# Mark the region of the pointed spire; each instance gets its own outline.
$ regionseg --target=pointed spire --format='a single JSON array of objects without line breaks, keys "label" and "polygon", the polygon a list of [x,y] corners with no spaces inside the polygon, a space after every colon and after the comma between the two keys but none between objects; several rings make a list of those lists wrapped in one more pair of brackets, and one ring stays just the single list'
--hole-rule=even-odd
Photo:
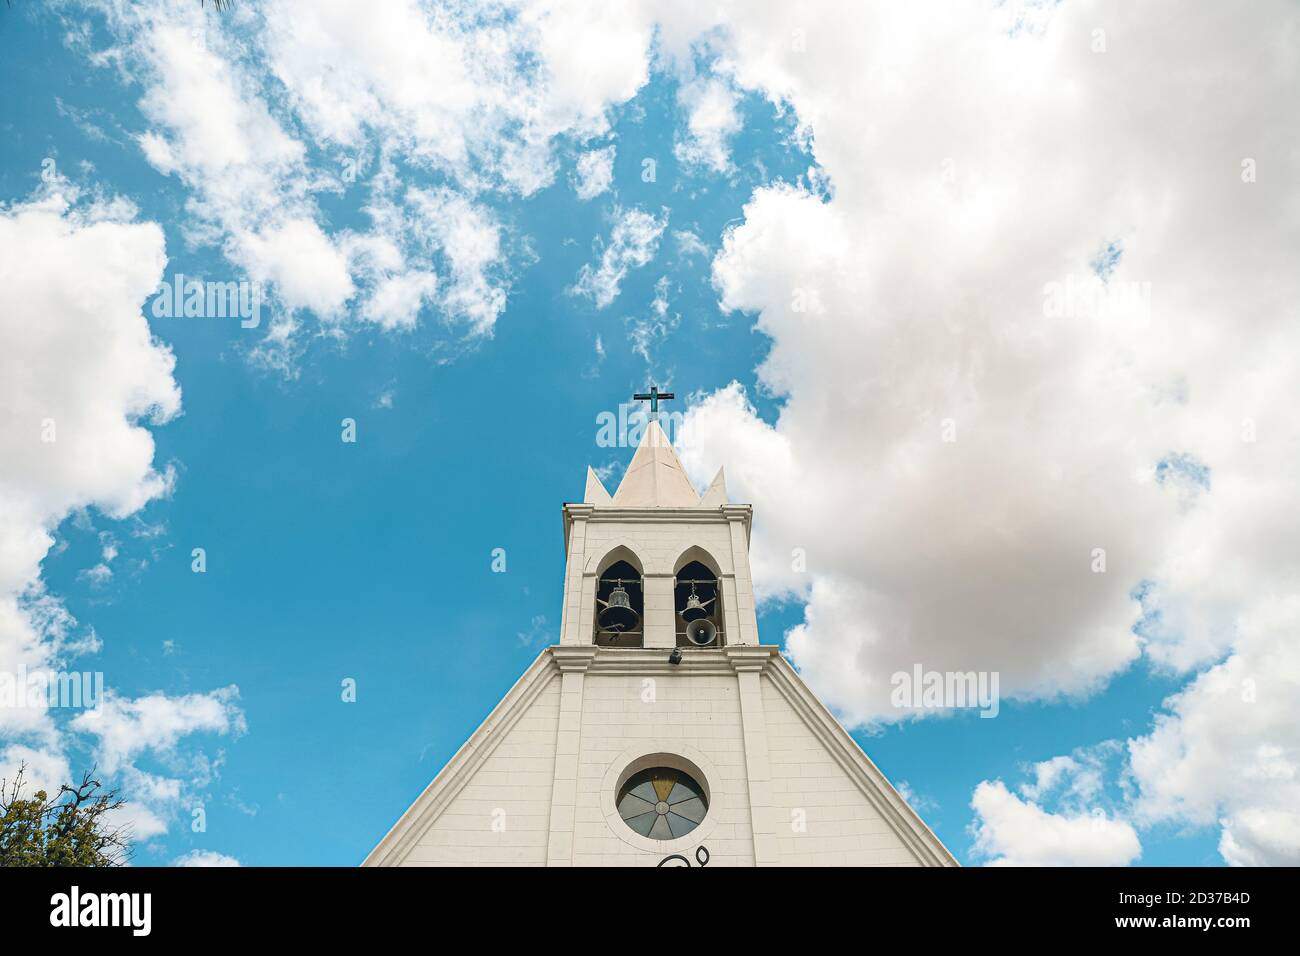
[{"label": "pointed spire", "polygon": [[587,472],[586,485],[584,497],[584,503],[600,506],[609,506],[612,502],[612,498],[593,469],[589,466]]},{"label": "pointed spire", "polygon": [[715,508],[720,507],[728,503],[728,497],[723,467],[720,467],[714,479],[700,502],[700,506],[706,508]]},{"label": "pointed spire", "polygon": [[612,500],[614,507],[697,507],[701,503],[668,439],[657,420],[652,419],[647,426],[639,446]]}]

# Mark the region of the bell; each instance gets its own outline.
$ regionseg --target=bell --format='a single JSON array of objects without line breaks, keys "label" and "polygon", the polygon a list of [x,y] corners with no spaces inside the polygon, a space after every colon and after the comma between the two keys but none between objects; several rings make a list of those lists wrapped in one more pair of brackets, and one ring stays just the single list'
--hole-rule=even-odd
[{"label": "bell", "polygon": [[681,613],[682,619],[688,623],[704,618],[710,614],[705,605],[713,602],[712,598],[702,603],[696,592],[693,584],[691,592],[687,597],[685,605]]},{"label": "bell", "polygon": [[605,606],[599,611],[598,622],[601,629],[610,632],[622,632],[635,626],[639,619],[631,604],[628,592],[617,582],[607,601],[598,601]]}]

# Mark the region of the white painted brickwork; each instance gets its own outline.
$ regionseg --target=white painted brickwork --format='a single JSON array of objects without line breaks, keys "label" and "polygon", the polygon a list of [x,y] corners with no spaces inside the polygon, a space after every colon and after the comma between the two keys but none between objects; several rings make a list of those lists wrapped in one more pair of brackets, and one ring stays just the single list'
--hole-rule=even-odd
[{"label": "white painted brickwork", "polygon": [[[779,854],[782,865],[917,865],[918,860],[870,803],[859,787],[769,680],[762,681],[763,708],[766,716]],[[803,811],[804,832],[796,831],[797,811]]]},{"label": "white painted brickwork", "polygon": [[[559,703],[559,675],[553,675],[545,688],[464,787],[418,841],[402,865],[496,865],[545,864]],[[504,831],[494,832],[493,824],[496,810],[504,810]]]},{"label": "white painted brickwork", "polygon": [[[657,661],[662,652],[627,649],[546,650],[531,671],[538,692],[517,688],[511,694],[529,694],[527,708],[517,713],[499,708],[485,724],[487,754],[430,820],[412,820],[406,847],[397,849],[387,865],[506,865],[653,866],[672,852],[692,858],[700,844],[708,848],[710,866],[795,865],[947,865],[951,860],[921,824],[911,830],[896,814],[889,820],[866,793],[885,794],[906,814],[906,808],[882,779],[855,778],[854,761],[866,758],[827,739],[829,723],[810,725],[807,708],[817,704],[811,695],[799,694],[803,713],[788,698],[802,686],[773,648],[754,647],[723,651],[691,651],[679,669]],[[677,842],[650,841],[630,832],[612,809],[617,777],[633,760],[655,752],[680,755],[697,766],[710,795],[710,810],[699,830]],[[918,855],[913,830],[925,832],[935,848],[929,857]],[[748,680],[755,689],[742,708],[742,688]],[[454,760],[429,789],[456,769]]]},{"label": "white painted brickwork", "polygon": [[574,863],[578,865],[653,865],[668,854],[637,847],[630,831],[617,820],[612,827],[601,810],[601,786],[613,763],[632,746],[675,753],[698,751],[706,755],[713,771],[707,783],[711,796],[710,816],[718,820],[702,841],[711,855],[709,866],[753,865],[754,861],[738,696],[735,676],[654,676],[654,703],[642,702],[645,677],[587,674],[585,685]]},{"label": "white painted brickwork", "polygon": [[592,643],[597,578],[616,549],[627,549],[642,570],[645,600],[644,643],[646,647],[673,647],[675,643],[672,598],[675,571],[689,550],[699,547],[719,571],[726,643],[757,645],[758,635],[748,554],[748,507],[730,506],[705,511],[683,510],[657,515],[647,511],[628,516],[624,509],[598,508],[582,505],[568,505],[566,511],[570,518],[562,643],[577,645]]}]

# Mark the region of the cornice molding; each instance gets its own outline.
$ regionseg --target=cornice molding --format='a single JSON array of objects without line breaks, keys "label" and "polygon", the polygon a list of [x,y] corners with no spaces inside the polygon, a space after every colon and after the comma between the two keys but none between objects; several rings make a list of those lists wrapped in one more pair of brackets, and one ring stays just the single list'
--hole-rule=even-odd
[{"label": "cornice molding", "polygon": [[547,649],[550,653],[560,673],[580,673],[585,672],[596,658],[601,649],[593,645],[558,645]]},{"label": "cornice molding", "polygon": [[778,649],[771,645],[730,645],[723,648],[722,652],[729,661],[734,672],[738,674],[747,672],[760,673],[765,670],[774,657],[778,656]]},{"label": "cornice molding", "polygon": [[618,648],[600,647],[598,655],[590,668],[591,672],[611,675],[660,676],[683,675],[687,676],[718,675],[731,675],[733,671],[721,649],[708,649],[682,648],[682,661],[675,665],[668,661],[673,648]]},{"label": "cornice molding", "polygon": [[626,507],[595,505],[580,503],[565,503],[562,507],[567,518],[586,517],[594,521],[666,521],[673,522],[743,520],[748,524],[752,516],[752,506],[748,504],[728,504],[716,508],[692,507]]}]

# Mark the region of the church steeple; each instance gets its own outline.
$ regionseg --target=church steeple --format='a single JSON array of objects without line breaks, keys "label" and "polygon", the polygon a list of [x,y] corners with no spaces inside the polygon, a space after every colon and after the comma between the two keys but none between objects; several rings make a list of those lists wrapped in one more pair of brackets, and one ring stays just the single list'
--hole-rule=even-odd
[{"label": "church steeple", "polygon": [[[583,501],[564,504],[565,571],[559,645],[547,648],[367,859],[369,865],[499,863],[561,866],[713,859],[739,865],[952,865],[953,859],[773,647],[760,645],[749,557],[751,506],[729,502],[721,469],[702,499],[692,487],[655,414],[654,404],[672,396],[651,389],[651,420],[618,490],[613,497],[590,468]],[[788,821],[806,816],[813,829],[803,843]],[[829,841],[817,833],[848,834]]]},{"label": "church steeple", "polygon": [[612,496],[593,469],[588,468],[582,503],[565,504],[566,575],[560,644],[613,648],[694,650],[758,644],[757,623],[748,555],[751,506],[730,503],[721,467],[703,497],[695,489],[659,420],[657,403],[674,397],[653,387],[647,394],[634,396],[650,402],[650,416],[622,480]]},{"label": "church steeple", "polygon": [[699,496],[690,482],[669,440],[656,419],[652,419],[647,426],[639,446],[613,498],[614,507],[697,507],[700,503]]},{"label": "church steeple", "polygon": [[589,466],[583,502],[590,505],[621,508],[718,508],[727,505],[727,492],[721,467],[703,498],[691,483],[668,437],[659,423],[659,402],[676,398],[674,392],[662,392],[653,385],[648,392],[634,394],[633,399],[648,401],[650,406],[649,419],[636,452],[612,498],[593,470]]}]

